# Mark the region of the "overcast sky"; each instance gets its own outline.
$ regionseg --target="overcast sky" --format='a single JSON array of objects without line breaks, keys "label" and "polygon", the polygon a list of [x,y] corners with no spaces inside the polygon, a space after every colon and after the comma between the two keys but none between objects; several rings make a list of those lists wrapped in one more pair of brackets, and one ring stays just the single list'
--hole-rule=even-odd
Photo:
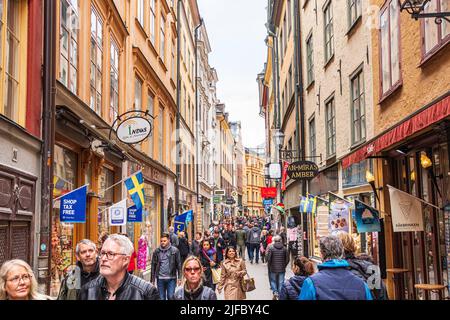
[{"label": "overcast sky", "polygon": [[263,70],[267,49],[264,42],[266,35],[266,30],[264,25],[266,21],[266,11],[267,1],[263,0],[198,0],[199,9],[206,26],[212,50],[210,57],[210,65],[217,70],[219,81],[217,86],[218,97],[226,106],[230,121],[241,121],[244,147],[254,147],[264,143],[264,119],[259,116],[259,99],[258,86],[256,80],[257,74]]}]

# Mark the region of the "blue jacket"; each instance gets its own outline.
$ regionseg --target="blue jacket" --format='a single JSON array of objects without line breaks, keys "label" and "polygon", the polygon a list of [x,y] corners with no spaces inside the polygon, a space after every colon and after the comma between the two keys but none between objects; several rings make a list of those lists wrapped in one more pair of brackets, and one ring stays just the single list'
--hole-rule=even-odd
[{"label": "blue jacket", "polygon": [[307,277],[296,275],[285,281],[281,288],[280,293],[279,299],[282,300],[297,300],[298,297],[303,284]]},{"label": "blue jacket", "polygon": [[370,290],[366,283],[348,270],[349,266],[348,262],[344,260],[336,260],[330,260],[318,266],[319,272],[311,276],[304,281],[298,300],[373,300]]}]

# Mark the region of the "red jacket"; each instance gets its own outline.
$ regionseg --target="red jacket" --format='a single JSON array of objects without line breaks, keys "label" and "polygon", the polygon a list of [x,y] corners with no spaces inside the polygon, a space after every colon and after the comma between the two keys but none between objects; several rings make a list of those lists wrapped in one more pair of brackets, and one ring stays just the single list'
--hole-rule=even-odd
[{"label": "red jacket", "polygon": [[130,261],[128,268],[128,271],[134,271],[136,268],[136,263],[135,263],[137,256],[135,252],[133,252],[131,256]]},{"label": "red jacket", "polygon": [[267,245],[270,245],[272,242],[272,235],[268,235],[267,238]]}]

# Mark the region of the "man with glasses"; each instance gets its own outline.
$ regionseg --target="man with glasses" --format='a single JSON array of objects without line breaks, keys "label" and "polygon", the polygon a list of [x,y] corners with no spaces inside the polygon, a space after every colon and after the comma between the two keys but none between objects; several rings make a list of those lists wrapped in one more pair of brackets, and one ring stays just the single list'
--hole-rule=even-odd
[{"label": "man with glasses", "polygon": [[80,300],[158,300],[159,296],[155,287],[151,284],[136,276],[129,274],[127,270],[132,254],[134,250],[132,242],[125,236],[117,234],[113,234],[104,242],[100,254],[100,276],[83,286],[80,292]]},{"label": "man with glasses", "polygon": [[58,297],[58,300],[76,300],[82,286],[94,279],[99,275],[99,264],[96,245],[95,243],[88,239],[82,239],[76,246],[76,256],[77,262],[75,268],[69,272],[67,276],[62,280],[60,290]]},{"label": "man with glasses", "polygon": [[170,233],[163,233],[160,240],[160,246],[153,252],[151,267],[151,281],[153,285],[156,281],[161,301],[162,300],[173,300],[173,298],[177,284],[181,286],[181,278],[182,274],[181,269],[181,260],[180,251],[170,243]]}]

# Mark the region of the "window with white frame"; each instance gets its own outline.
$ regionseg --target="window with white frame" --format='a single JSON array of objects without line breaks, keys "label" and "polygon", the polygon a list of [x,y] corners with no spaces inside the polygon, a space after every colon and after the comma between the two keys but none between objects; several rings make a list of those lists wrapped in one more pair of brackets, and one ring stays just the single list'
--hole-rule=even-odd
[{"label": "window with white frame", "polygon": [[144,26],[144,0],[137,0],[137,18],[141,26]]},{"label": "window with white frame", "polygon": [[329,63],[328,62],[332,57],[334,53],[334,40],[333,19],[332,6],[332,2],[330,1],[324,9],[324,22],[325,56],[325,63]]},{"label": "window with white frame", "polygon": [[150,14],[149,18],[150,24],[150,39],[151,43],[155,46],[155,42],[156,22],[156,5],[155,0],[149,0]]},{"label": "window with white frame", "polygon": [[390,0],[385,6],[383,10],[380,13],[380,41],[381,51],[380,57],[381,71],[381,82],[382,96],[388,95],[401,81],[400,73],[401,74],[399,55],[400,57],[400,33],[399,24],[400,12],[398,2],[397,0]]},{"label": "window with white frame", "polygon": [[102,77],[103,71],[103,23],[99,15],[96,10],[92,6],[91,13],[91,57],[90,80],[90,106],[97,114],[101,115],[102,97],[102,87],[103,81]]},{"label": "window with white frame", "polygon": [[351,79],[351,100],[352,123],[352,144],[358,143],[366,138],[366,126],[365,107],[364,78],[363,74],[363,70],[361,68]]},{"label": "window with white frame", "polygon": [[[450,40],[450,22],[447,22],[444,18],[441,24],[435,24],[435,18],[426,18],[422,20],[423,26],[423,42],[423,54],[425,57],[431,55]],[[450,1],[446,0],[430,0],[426,5],[424,12],[425,13],[446,12],[450,12]]]},{"label": "window with white frame", "polygon": [[165,44],[166,46],[165,36],[166,20],[163,14],[164,13],[161,13],[160,28],[160,57],[163,62],[165,62]]},{"label": "window with white frame", "polygon": [[119,108],[119,52],[118,47],[115,41],[112,38],[111,41],[110,55],[111,53],[110,62],[110,116],[110,122],[113,123],[118,116]]},{"label": "window with white frame", "polygon": [[[154,97],[152,93],[148,89],[147,98],[147,109],[148,113],[152,116],[154,116]],[[148,152],[149,157],[153,158],[153,144],[150,139],[149,141],[150,141],[149,145]],[[154,123],[152,119],[152,124]]]},{"label": "window with white frame", "polygon": [[310,155],[311,157],[315,157],[317,152],[316,149],[316,131],[315,118],[314,116],[310,119],[309,124],[309,139]]},{"label": "window with white frame", "polygon": [[79,26],[78,7],[78,0],[61,0],[60,17],[60,66],[59,79],[72,93],[77,94],[78,44],[78,30]]},{"label": "window with white frame", "polygon": [[311,84],[314,80],[314,61],[313,42],[313,37],[312,33],[311,33],[306,42],[307,60],[307,85]]},{"label": "window with white frame", "polygon": [[163,142],[164,124],[164,110],[162,106],[159,107],[158,122],[158,158],[160,163],[163,163],[163,148],[164,140]]},{"label": "window with white frame", "polygon": [[361,5],[361,0],[348,0],[348,12],[349,26],[351,27],[357,20],[361,15],[361,10],[362,12]]},{"label": "window with white frame", "polygon": [[326,102],[325,106],[326,112],[326,123],[327,153],[327,157],[330,157],[336,154],[336,133],[335,110],[335,102],[334,97],[332,97]]}]

